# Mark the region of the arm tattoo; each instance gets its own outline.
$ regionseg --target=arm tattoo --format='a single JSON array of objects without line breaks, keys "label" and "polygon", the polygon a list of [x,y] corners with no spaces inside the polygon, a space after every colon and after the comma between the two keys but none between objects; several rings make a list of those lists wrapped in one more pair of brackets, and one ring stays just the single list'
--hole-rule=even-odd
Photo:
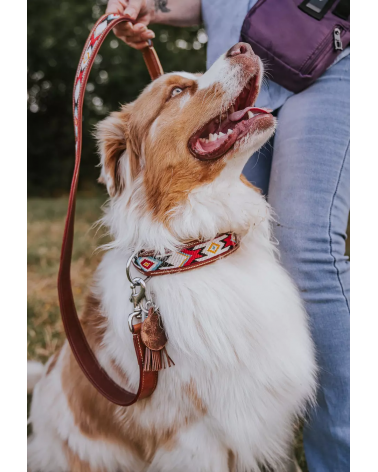
[{"label": "arm tattoo", "polygon": [[159,10],[165,13],[170,12],[171,10],[167,8],[167,6],[168,0],[155,0],[155,11],[159,11]]}]

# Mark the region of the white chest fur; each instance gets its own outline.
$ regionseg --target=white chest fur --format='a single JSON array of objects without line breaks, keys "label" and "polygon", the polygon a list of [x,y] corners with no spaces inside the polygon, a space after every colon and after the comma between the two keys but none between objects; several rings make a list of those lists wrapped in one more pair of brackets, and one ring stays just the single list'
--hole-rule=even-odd
[{"label": "white chest fur", "polygon": [[97,272],[97,290],[109,323],[100,360],[106,365],[109,358],[113,358],[126,373],[130,382],[128,386],[135,388],[138,381],[138,372],[130,333],[127,326],[127,318],[133,308],[129,300],[130,290],[125,273],[128,252],[117,247],[165,248],[180,240],[195,239],[200,234],[208,240],[219,232],[234,231],[242,236],[242,245],[233,255],[209,265],[187,272],[153,277],[148,283],[148,288],[160,310],[169,339],[167,350],[177,365],[160,373],[158,386],[147,408],[139,413],[138,420],[146,427],[189,429],[200,425],[202,430],[185,439],[186,443],[204,441],[208,446],[210,438],[235,453],[240,468],[253,468],[259,459],[282,457],[290,440],[294,417],[303,412],[315,389],[315,366],[313,345],[309,334],[306,316],[299,295],[290,278],[279,263],[270,233],[270,208],[263,197],[243,184],[239,179],[243,161],[231,161],[215,181],[192,192],[184,204],[172,215],[171,232],[154,223],[146,213],[139,213],[136,205],[128,204],[128,215],[121,216],[128,200],[120,200],[110,207],[105,220],[115,238],[114,248],[106,254]]},{"label": "white chest fur", "polygon": [[[237,454],[241,463],[250,464],[258,457],[274,454],[285,447],[290,437],[291,425],[295,415],[302,413],[307,401],[312,397],[315,384],[314,376],[315,368],[313,348],[308,331],[306,316],[296,290],[288,276],[277,261],[272,249],[265,238],[259,238],[252,229],[243,239],[241,248],[231,256],[196,270],[152,278],[147,284],[161,312],[169,339],[168,352],[177,365],[159,374],[159,384],[145,418],[146,422],[169,426],[196,408],[184,399],[186,388],[194,389],[201,403],[202,412],[198,412],[198,420],[206,421],[208,429]],[[109,328],[105,337],[104,360],[106,351],[126,372],[132,386],[136,386],[138,378],[130,332],[127,327],[127,316],[133,309],[128,299],[130,291],[126,280],[125,269],[127,256],[113,249],[105,257],[98,271],[98,288],[105,312],[109,319]]]}]

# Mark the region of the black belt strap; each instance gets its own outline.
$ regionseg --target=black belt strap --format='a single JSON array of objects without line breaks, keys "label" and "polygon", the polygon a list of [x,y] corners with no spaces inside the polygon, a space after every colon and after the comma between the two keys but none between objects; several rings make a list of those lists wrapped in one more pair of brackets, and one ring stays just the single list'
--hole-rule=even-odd
[{"label": "black belt strap", "polygon": [[340,1],[335,8],[332,13],[336,16],[342,19],[347,20],[349,19],[350,13],[350,0],[340,0]]}]

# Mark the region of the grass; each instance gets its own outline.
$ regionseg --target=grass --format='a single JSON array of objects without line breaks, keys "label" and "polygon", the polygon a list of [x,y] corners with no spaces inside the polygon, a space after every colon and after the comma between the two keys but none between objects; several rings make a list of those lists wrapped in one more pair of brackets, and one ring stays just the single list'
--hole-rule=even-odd
[{"label": "grass", "polygon": [[[28,357],[45,362],[56,350],[62,343],[64,339],[63,327],[60,318],[57,291],[57,277],[59,265],[60,251],[68,199],[29,199],[28,204],[28,299],[27,303],[28,323]],[[105,200],[98,198],[79,199],[77,203],[72,271],[73,290],[78,309],[82,307],[91,277],[101,257],[101,252],[94,251],[103,241],[103,231],[96,232],[92,227],[93,223],[102,215],[100,208]]]},{"label": "grass", "polygon": [[[59,311],[57,291],[57,277],[59,265],[60,251],[68,199],[29,199],[28,204],[28,303],[27,308],[28,318],[28,358],[45,362],[57,349],[64,342],[64,333]],[[75,240],[73,253],[72,272],[73,290],[78,312],[83,305],[91,277],[101,258],[101,252],[95,251],[98,246],[104,242],[104,232],[93,229],[93,223],[97,221],[101,215],[101,206],[105,200],[100,198],[79,198],[77,202],[75,230]],[[304,472],[307,471],[303,449],[301,432],[299,429],[296,440],[296,456]],[[349,255],[349,244],[346,251]]]}]

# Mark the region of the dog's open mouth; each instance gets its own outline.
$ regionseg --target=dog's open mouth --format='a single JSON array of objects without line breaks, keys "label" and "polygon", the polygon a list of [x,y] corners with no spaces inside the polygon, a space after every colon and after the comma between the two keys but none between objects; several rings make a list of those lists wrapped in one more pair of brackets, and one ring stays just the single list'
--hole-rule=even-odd
[{"label": "dog's open mouth", "polygon": [[246,135],[248,132],[258,128],[257,123],[265,115],[270,114],[270,110],[259,108],[253,106],[259,92],[259,78],[256,74],[248,82],[240,94],[226,112],[221,115],[214,118],[194,134],[189,140],[188,144],[190,152],[197,158],[203,160],[211,160],[216,159],[224,155],[234,144],[239,139]]}]

